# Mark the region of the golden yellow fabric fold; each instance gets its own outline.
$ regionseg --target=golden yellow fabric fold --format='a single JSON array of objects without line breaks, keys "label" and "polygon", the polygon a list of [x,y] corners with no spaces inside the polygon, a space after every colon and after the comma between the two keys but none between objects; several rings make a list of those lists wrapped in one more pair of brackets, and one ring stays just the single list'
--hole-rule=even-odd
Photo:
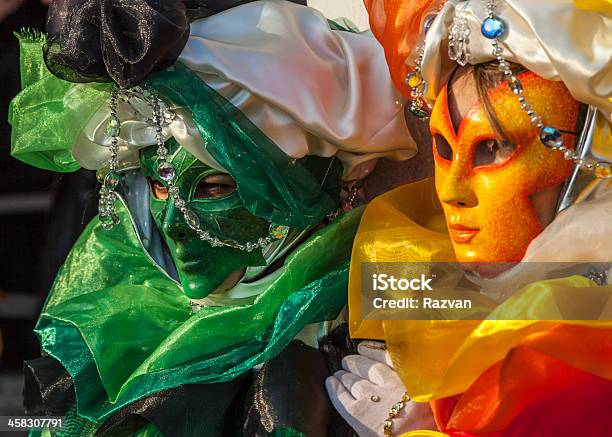
[{"label": "golden yellow fabric fold", "polygon": [[351,335],[355,337],[386,340],[394,365],[412,400],[423,402],[442,398],[465,392],[476,379],[493,364],[501,360],[515,347],[528,345],[570,365],[604,378],[612,379],[612,368],[603,351],[580,342],[580,336],[574,336],[567,327],[573,325],[583,326],[603,334],[602,328],[612,328],[612,316],[612,286],[597,286],[587,278],[576,276],[535,282],[519,290],[510,298],[493,309],[488,317],[495,320],[446,321],[442,320],[407,321],[394,320],[376,321],[361,320],[360,295],[360,265],[364,262],[399,262],[454,261],[454,256],[451,242],[445,231],[441,209],[436,197],[433,180],[429,179],[398,188],[375,199],[365,211],[354,243],[349,283],[349,312]]},{"label": "golden yellow fabric fold", "polygon": [[575,6],[581,9],[600,12],[612,12],[612,0],[574,0]]},{"label": "golden yellow fabric fold", "polygon": [[362,262],[401,262],[424,261],[454,261],[454,253],[452,244],[447,234],[443,212],[435,191],[433,179],[425,179],[390,191],[374,199],[367,208],[361,221],[353,247],[349,279],[349,321],[352,338],[384,339],[381,321],[361,320],[360,283]]}]

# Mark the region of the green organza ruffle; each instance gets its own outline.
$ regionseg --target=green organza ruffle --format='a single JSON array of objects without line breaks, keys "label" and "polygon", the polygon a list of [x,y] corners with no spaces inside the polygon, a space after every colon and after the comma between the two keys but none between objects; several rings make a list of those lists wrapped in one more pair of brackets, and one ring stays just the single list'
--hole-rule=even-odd
[{"label": "green organza ruffle", "polygon": [[46,68],[42,53],[45,38],[42,34],[23,32],[17,35],[20,45],[20,60],[22,91],[12,101],[9,108],[9,121],[12,126],[11,142],[12,146],[12,156],[26,163],[42,169],[59,172],[72,172],[81,168],[72,155],[72,147],[88,121],[109,98],[111,84],[73,84],[56,78]]},{"label": "green organza ruffle", "polygon": [[210,383],[230,380],[278,354],[306,324],[334,319],[346,303],[349,257],[361,210],[352,211],[316,233],[285,260],[284,272],[258,297],[253,305],[230,307],[208,307],[192,315],[189,301],[177,284],[166,276],[145,254],[140,245],[126,209],[119,204],[120,224],[109,231],[104,231],[95,219],[76,243],[57,278],[36,329],[44,351],[59,360],[74,379],[79,406],[79,415],[98,423],[123,406],[154,392],[188,383]]}]

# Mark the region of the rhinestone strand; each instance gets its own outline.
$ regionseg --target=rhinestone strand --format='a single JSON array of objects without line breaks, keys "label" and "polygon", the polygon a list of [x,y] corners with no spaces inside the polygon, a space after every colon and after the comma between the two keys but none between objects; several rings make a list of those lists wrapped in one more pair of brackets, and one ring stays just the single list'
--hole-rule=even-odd
[{"label": "rhinestone strand", "polygon": [[[411,96],[412,98],[410,108],[411,113],[421,120],[425,120],[429,118],[431,111],[429,104],[424,99],[424,95],[426,84],[422,74],[422,65],[425,49],[425,40],[421,45],[417,46],[416,50],[417,56],[415,62],[415,67],[413,71],[408,74],[405,81],[407,85],[411,87]],[[443,7],[441,5],[437,10],[425,18],[423,25],[423,34],[426,36],[435,19]]]},{"label": "rhinestone strand", "polygon": [[[199,218],[195,212],[189,209],[185,200],[181,198],[178,188],[174,182],[176,175],[176,169],[168,160],[168,150],[165,145],[162,125],[164,120],[169,120],[166,111],[167,105],[154,92],[138,87],[138,89],[130,90],[122,90],[125,99],[129,100],[130,96],[135,92],[139,98],[145,98],[151,106],[153,114],[152,119],[155,129],[158,165],[157,171],[159,176],[168,186],[168,192],[176,206],[180,211],[186,223],[198,236],[202,240],[214,247],[228,247],[244,251],[251,252],[256,249],[264,249],[276,240],[280,240],[288,234],[289,227],[270,223],[269,232],[267,236],[259,238],[256,242],[241,243],[234,240],[222,240],[212,235],[201,227]],[[117,102],[120,96],[120,91],[115,87],[112,92],[109,105],[110,117],[108,128],[111,137],[110,156],[108,164],[108,171],[103,180],[103,184],[100,190],[99,217],[104,229],[110,229],[120,221],[115,209],[115,203],[117,196],[115,190],[121,178],[117,172],[118,162],[118,140],[121,125],[117,113]]]},{"label": "rhinestone strand", "polygon": [[108,129],[111,137],[110,154],[108,165],[108,171],[102,180],[102,185],[99,195],[99,219],[104,229],[109,230],[121,221],[115,211],[115,203],[117,198],[116,189],[119,183],[120,178],[117,172],[118,160],[118,138],[121,126],[117,113],[118,88],[114,87],[112,91],[109,105],[110,113],[110,119]]},{"label": "rhinestone strand", "polygon": [[395,403],[392,407],[389,412],[388,417],[385,421],[383,427],[383,432],[385,436],[389,437],[393,436],[392,430],[393,420],[405,406],[405,405],[410,399],[407,393],[404,394],[399,402]]},{"label": "rhinestone strand", "polygon": [[527,101],[524,95],[524,89],[520,80],[512,71],[504,56],[500,40],[507,31],[506,23],[495,14],[496,0],[487,0],[487,11],[488,15],[481,25],[481,32],[485,38],[490,40],[493,47],[493,52],[498,64],[498,69],[502,72],[509,87],[517,97],[522,109],[530,118],[531,123],[539,129],[539,139],[545,147],[562,152],[565,159],[571,161],[581,169],[594,172],[595,176],[602,179],[612,178],[612,165],[608,162],[585,159],[564,145],[562,132],[552,126],[548,126],[543,123],[542,117],[535,112],[533,108]]},{"label": "rhinestone strand", "polygon": [[415,69],[407,75],[406,81],[407,85],[411,87],[411,97],[412,97],[410,109],[411,113],[420,119],[425,119],[429,118],[430,112],[429,104],[423,99],[426,84],[422,76],[421,69],[424,55],[425,43],[417,47],[417,58],[415,62]]},{"label": "rhinestone strand", "polygon": [[468,63],[470,58],[468,49],[470,30],[468,25],[468,21],[463,10],[455,14],[454,18],[449,30],[448,45],[448,50],[449,58],[464,67]]}]

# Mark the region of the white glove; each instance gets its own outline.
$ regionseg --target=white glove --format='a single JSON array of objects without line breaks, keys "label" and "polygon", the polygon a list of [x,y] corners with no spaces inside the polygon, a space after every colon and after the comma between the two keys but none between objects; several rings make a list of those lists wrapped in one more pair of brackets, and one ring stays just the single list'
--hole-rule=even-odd
[{"label": "white glove", "polygon": [[[351,355],[344,358],[342,362],[343,369],[326,379],[326,388],[331,401],[334,406],[347,423],[355,430],[360,437],[373,437],[384,436],[383,428],[391,407],[401,399],[405,392],[405,388],[393,368],[390,357],[382,342],[364,341],[358,345],[359,355]],[[393,420],[392,433],[397,435],[414,430],[437,430],[429,404],[408,401],[400,412]]]}]

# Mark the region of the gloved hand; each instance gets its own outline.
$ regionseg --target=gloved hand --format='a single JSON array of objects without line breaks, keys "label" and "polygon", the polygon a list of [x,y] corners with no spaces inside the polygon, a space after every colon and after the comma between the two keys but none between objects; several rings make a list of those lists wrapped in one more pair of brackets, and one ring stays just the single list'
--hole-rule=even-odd
[{"label": "gloved hand", "polygon": [[[359,355],[351,355],[344,358],[342,362],[343,369],[326,379],[326,388],[332,403],[341,415],[360,437],[373,437],[384,436],[383,427],[392,406],[400,400],[405,392],[405,388],[394,370],[390,357],[382,342],[364,341],[358,345]],[[437,430],[429,404],[408,401],[400,412],[393,420],[392,433],[397,435],[414,430]]]}]

